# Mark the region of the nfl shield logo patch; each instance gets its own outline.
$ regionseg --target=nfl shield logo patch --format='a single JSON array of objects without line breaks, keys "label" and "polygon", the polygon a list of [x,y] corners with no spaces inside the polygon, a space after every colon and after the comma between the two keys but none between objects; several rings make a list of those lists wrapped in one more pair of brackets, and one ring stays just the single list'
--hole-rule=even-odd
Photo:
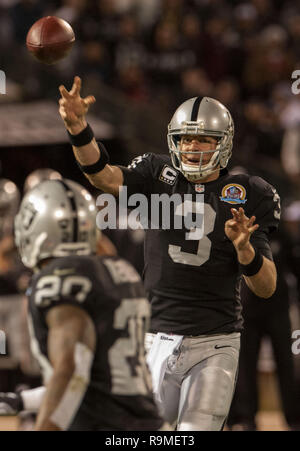
[{"label": "nfl shield logo patch", "polygon": [[203,184],[195,184],[195,191],[198,193],[204,193],[205,189],[205,185]]}]

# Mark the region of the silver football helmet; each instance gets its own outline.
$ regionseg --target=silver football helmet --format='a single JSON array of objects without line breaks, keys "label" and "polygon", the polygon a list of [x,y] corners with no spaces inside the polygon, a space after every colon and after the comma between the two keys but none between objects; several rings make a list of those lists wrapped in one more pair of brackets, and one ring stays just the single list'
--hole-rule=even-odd
[{"label": "silver football helmet", "polygon": [[15,239],[23,264],[30,268],[36,268],[41,260],[51,257],[59,257],[71,255],[88,255],[96,252],[97,237],[96,224],[96,206],[90,193],[83,187],[74,181],[63,179],[45,181],[36,186],[24,196],[18,213],[15,219]]},{"label": "silver football helmet", "polygon": [[[201,180],[220,168],[225,168],[227,165],[232,153],[232,149],[234,132],[234,124],[230,113],[225,106],[218,101],[208,97],[194,97],[186,101],[179,106],[175,112],[168,126],[168,144],[173,166],[178,170],[190,181],[194,181]],[[181,152],[181,137],[184,135],[200,135],[209,136],[217,139],[217,144],[216,149],[210,151],[213,155],[207,164],[202,164],[203,154],[209,151],[201,151],[193,152],[193,155],[199,155],[199,165],[190,165],[183,162],[182,158],[182,154],[191,154],[191,152]]]},{"label": "silver football helmet", "polygon": [[0,179],[0,238],[13,232],[13,228],[14,218],[19,206],[20,198],[20,192],[15,183],[10,180],[2,178],[4,179]]},{"label": "silver football helmet", "polygon": [[46,180],[51,180],[62,179],[62,175],[57,171],[50,168],[42,168],[33,171],[27,176],[24,183],[23,192],[25,193],[36,186],[38,184]]}]

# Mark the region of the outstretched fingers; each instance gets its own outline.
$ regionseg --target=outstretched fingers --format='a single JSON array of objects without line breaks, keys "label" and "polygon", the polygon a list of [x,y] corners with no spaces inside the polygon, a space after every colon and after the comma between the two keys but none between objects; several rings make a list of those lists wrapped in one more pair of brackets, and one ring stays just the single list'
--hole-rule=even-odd
[{"label": "outstretched fingers", "polygon": [[259,228],[259,224],[254,224],[254,223],[256,219],[256,217],[255,216],[251,216],[251,217],[248,221],[246,225],[247,225],[248,230],[251,234],[256,230]]},{"label": "outstretched fingers", "polygon": [[72,96],[70,94],[67,90],[64,85],[60,85],[62,86],[59,86],[59,90],[61,94],[64,99],[71,99]]},{"label": "outstretched fingers", "polygon": [[245,213],[244,209],[240,207],[239,210],[234,209],[236,208],[231,208],[231,212],[235,220],[239,222],[243,222],[244,223],[248,221],[249,219],[245,214]]},{"label": "outstretched fingers", "polygon": [[253,216],[248,220],[247,225],[249,227],[251,227],[254,223],[256,219],[256,218],[257,217]]},{"label": "outstretched fingers", "polygon": [[256,218],[255,216],[251,216],[251,218],[248,218],[245,214],[245,213],[244,209],[240,207],[238,211],[234,208],[231,209],[231,214],[232,212],[233,218],[227,222],[230,227],[235,227],[233,226],[239,224],[242,226],[248,229],[249,232],[252,233],[259,228],[259,225],[257,224],[254,225]]},{"label": "outstretched fingers", "polygon": [[81,79],[79,76],[75,76],[74,79],[73,84],[71,89],[70,94],[74,96],[80,95],[81,87],[82,84]]},{"label": "outstretched fingers", "polygon": [[68,99],[75,97],[80,94],[82,82],[81,83],[81,78],[75,75],[72,87],[70,91],[67,91],[67,90],[64,85],[59,86],[59,90],[63,98]]},{"label": "outstretched fingers", "polygon": [[260,227],[259,226],[258,224],[253,225],[255,226],[249,227],[248,228],[248,229],[251,234]]},{"label": "outstretched fingers", "polygon": [[231,208],[231,212],[235,221],[239,221],[239,213],[235,208]]},{"label": "outstretched fingers", "polygon": [[96,98],[94,96],[90,95],[86,97],[83,100],[86,106],[88,106],[96,102]]}]

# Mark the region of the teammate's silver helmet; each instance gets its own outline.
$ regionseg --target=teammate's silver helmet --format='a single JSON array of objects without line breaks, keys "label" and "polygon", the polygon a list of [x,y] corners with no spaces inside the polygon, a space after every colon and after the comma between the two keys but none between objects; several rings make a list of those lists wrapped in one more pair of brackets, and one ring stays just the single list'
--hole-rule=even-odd
[{"label": "teammate's silver helmet", "polygon": [[96,226],[96,208],[93,198],[86,189],[74,181],[64,179],[60,180],[51,180],[42,182],[27,193],[22,200],[20,208],[15,220],[15,240],[25,267],[33,268],[37,267],[40,261],[50,257],[59,257],[71,255],[88,255],[96,252],[97,235]]},{"label": "teammate's silver helmet", "polygon": [[62,175],[57,171],[50,168],[42,168],[32,171],[26,178],[24,184],[23,192],[25,193],[36,186],[38,184],[46,180],[53,180],[62,179]]},{"label": "teammate's silver helmet", "polygon": [[[227,165],[232,152],[234,129],[233,121],[230,113],[225,106],[218,101],[208,97],[194,97],[186,101],[179,106],[175,112],[168,126],[168,145],[173,165],[178,170],[190,181],[200,180],[208,176],[219,168],[225,168]],[[208,152],[193,152],[193,155],[197,154],[200,155],[199,166],[191,165],[187,164],[182,161],[182,153],[180,150],[180,141],[182,135],[203,135],[212,137],[218,140],[216,149],[211,151],[213,154],[210,160],[207,164],[202,164],[203,154]],[[190,152],[184,152],[186,155]]]},{"label": "teammate's silver helmet", "polygon": [[15,183],[8,179],[0,179],[0,238],[13,232],[13,228],[14,218],[19,206],[20,198],[20,193]]}]

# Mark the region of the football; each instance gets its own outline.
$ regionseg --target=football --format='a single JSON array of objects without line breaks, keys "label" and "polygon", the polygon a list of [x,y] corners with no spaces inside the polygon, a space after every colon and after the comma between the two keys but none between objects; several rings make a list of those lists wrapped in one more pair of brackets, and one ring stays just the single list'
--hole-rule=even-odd
[{"label": "football", "polygon": [[36,59],[45,64],[54,64],[66,57],[70,51],[75,41],[75,37],[74,32],[70,24],[64,20],[60,18],[52,16],[48,16],[40,19],[33,24],[28,32],[26,39],[26,44],[29,51]]}]

